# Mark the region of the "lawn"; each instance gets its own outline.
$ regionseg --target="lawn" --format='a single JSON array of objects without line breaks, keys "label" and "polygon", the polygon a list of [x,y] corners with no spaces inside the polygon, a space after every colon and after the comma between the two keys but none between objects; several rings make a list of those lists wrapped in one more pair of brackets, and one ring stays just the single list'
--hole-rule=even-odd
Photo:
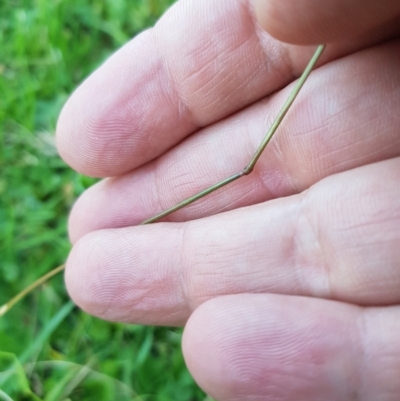
[{"label": "lawn", "polygon": [[[64,262],[70,249],[66,228],[68,212],[74,201],[94,180],[75,173],[60,160],[55,149],[53,135],[59,110],[72,90],[111,53],[140,31],[152,24],[174,0],[10,0],[0,2],[0,273],[0,304],[46,272]],[[205,396],[194,383],[185,366],[180,349],[181,330],[106,323],[87,315],[76,308],[68,299],[61,275],[37,290],[0,320],[0,400],[29,400],[60,401],[64,400],[95,401],[125,400],[188,401],[205,400]]]}]

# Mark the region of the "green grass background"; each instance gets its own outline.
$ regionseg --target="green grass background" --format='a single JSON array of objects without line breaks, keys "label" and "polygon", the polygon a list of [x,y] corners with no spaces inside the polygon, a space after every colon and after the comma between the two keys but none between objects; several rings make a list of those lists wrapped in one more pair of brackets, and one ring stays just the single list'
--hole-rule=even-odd
[{"label": "green grass background", "polygon": [[[44,273],[65,261],[70,248],[66,231],[68,212],[75,199],[94,181],[72,171],[57,157],[53,136],[58,113],[71,91],[110,54],[140,31],[151,25],[174,0],[5,0],[0,2],[0,305]],[[132,400],[206,400],[205,396],[194,383],[184,364],[180,348],[181,331],[172,329],[106,323],[85,314],[70,304],[61,275],[33,293],[0,321],[0,400],[38,400],[51,401],[74,400],[117,401]]]}]

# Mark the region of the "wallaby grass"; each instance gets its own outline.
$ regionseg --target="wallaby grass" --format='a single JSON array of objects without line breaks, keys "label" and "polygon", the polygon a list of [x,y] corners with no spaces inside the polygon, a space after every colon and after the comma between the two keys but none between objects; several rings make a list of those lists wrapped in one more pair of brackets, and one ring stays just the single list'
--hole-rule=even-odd
[{"label": "wallaby grass", "polygon": [[[0,305],[44,273],[64,262],[70,249],[66,231],[67,212],[78,195],[95,181],[71,171],[58,157],[54,146],[53,133],[60,108],[74,88],[112,52],[140,31],[152,24],[174,0],[7,0],[0,2]],[[88,316],[74,307],[65,292],[62,277],[57,277],[27,298],[0,321],[0,400],[29,400],[60,401],[64,400],[95,401],[126,400],[189,401],[204,400],[205,396],[194,383],[185,367],[180,348],[180,330],[108,323]]]}]

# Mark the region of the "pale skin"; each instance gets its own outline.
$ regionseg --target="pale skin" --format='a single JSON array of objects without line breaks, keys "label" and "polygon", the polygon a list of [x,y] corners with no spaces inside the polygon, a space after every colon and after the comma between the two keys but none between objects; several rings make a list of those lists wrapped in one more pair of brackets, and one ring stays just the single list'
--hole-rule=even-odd
[{"label": "pale skin", "polygon": [[[155,28],[139,35],[109,59],[72,96],[61,114],[57,130],[57,142],[61,155],[75,170],[106,179],[88,190],[73,207],[70,220],[70,236],[74,247],[67,261],[66,282],[71,298],[87,312],[108,320],[158,325],[185,325],[183,348],[188,367],[199,385],[216,400],[305,401],[399,401],[400,395],[400,2],[396,0],[257,0],[254,5],[246,0],[182,0],[163,16]],[[151,226],[135,226],[145,219],[245,167],[319,42],[328,44],[325,53],[252,174]]]}]

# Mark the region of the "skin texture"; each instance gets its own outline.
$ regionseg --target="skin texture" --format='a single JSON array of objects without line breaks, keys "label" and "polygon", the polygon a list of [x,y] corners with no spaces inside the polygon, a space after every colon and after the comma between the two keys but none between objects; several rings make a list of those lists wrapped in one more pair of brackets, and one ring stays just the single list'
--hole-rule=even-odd
[{"label": "skin texture", "polygon": [[[399,278],[400,274],[400,31],[398,2],[354,1],[332,0],[322,3],[315,0],[288,1],[276,0],[260,1],[230,0],[180,0],[155,26],[123,47],[77,89],[63,109],[57,129],[57,141],[61,156],[74,168],[86,174],[107,178],[87,191],[75,204],[70,217],[70,235],[74,246],[67,263],[66,282],[71,296],[81,308],[103,319],[159,325],[185,325],[183,348],[189,369],[200,385],[217,400],[356,401],[400,400]],[[135,227],[139,222],[245,167],[314,50],[314,46],[296,46],[277,41],[269,33],[287,41],[310,45],[327,40],[327,51],[252,174],[155,225]]]}]

